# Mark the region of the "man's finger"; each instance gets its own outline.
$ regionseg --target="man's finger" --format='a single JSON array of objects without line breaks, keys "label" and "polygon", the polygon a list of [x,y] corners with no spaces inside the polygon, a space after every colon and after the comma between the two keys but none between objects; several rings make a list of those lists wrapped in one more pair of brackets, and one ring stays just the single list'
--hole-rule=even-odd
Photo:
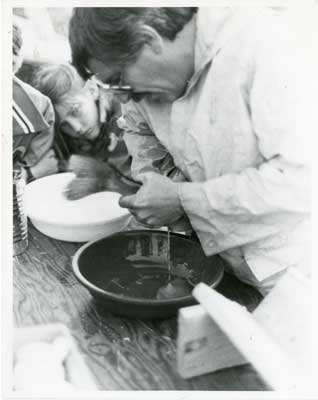
[{"label": "man's finger", "polygon": [[110,143],[108,147],[108,150],[111,152],[115,149],[117,145],[119,140],[115,133],[111,132],[109,135],[110,141]]},{"label": "man's finger", "polygon": [[152,179],[154,175],[159,175],[153,172],[146,172],[141,174],[140,175],[139,177],[138,175],[138,179],[143,183],[141,184],[145,184],[145,185]]},{"label": "man's finger", "polygon": [[99,88],[99,112],[100,122],[103,123],[107,121],[108,117],[108,111],[109,113],[112,107],[112,100],[113,96],[111,93],[107,92],[101,88]]},{"label": "man's finger", "polygon": [[[105,108],[106,107],[101,106],[99,110],[100,122],[101,123],[102,123],[106,122],[107,118],[107,112]],[[102,104],[101,102],[100,104]]]},{"label": "man's finger", "polygon": [[128,196],[124,196],[120,197],[119,202],[119,206],[123,208],[134,209],[135,207],[135,205],[136,195],[130,195]]}]

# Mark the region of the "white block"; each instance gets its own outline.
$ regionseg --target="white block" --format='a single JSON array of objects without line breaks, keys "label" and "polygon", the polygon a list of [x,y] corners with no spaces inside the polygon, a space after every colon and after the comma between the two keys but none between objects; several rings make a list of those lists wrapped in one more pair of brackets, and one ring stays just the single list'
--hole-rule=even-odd
[{"label": "white block", "polygon": [[200,305],[180,309],[178,318],[179,330],[177,345],[177,357],[178,371],[183,378],[188,378],[210,372],[220,369],[242,364],[247,362],[244,358],[232,344],[213,320],[208,315]]},{"label": "white block", "polygon": [[[297,272],[292,269],[284,275],[276,286],[260,304],[252,314],[236,303],[230,301],[214,291],[211,297],[216,303],[210,305],[210,314],[200,305],[184,308],[179,311],[178,349],[177,353],[178,371],[182,377],[187,378],[215,371],[220,369],[243,364],[249,360],[253,360],[260,366],[267,361],[254,356],[257,352],[262,359],[267,351],[262,353],[266,345],[273,350],[273,354],[267,356],[282,362],[289,359],[302,370],[306,369],[310,355],[310,342],[309,338],[310,326],[310,286],[309,281]],[[246,323],[257,336],[250,344],[244,332]],[[269,370],[263,372],[272,379],[275,385],[285,385],[283,378],[276,381],[276,376]],[[222,330],[215,320],[223,321],[228,328],[227,333]],[[209,294],[209,290],[205,292],[198,292],[202,297],[202,301]],[[260,348],[260,343],[264,343],[264,348]],[[238,329],[236,338],[236,326],[243,329]],[[210,316],[214,313],[216,320]],[[257,346],[253,352],[253,344]],[[208,304],[207,297],[204,305]],[[200,296],[196,298],[200,301]]]}]

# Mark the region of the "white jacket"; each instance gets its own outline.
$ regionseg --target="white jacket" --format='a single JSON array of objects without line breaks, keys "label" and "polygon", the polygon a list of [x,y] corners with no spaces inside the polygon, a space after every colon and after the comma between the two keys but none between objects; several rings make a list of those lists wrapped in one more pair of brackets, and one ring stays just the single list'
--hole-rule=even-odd
[{"label": "white jacket", "polygon": [[153,160],[163,158],[168,151],[188,182],[180,184],[180,199],[207,255],[219,253],[229,262],[230,268],[240,279],[257,287],[265,293],[288,267],[295,266],[308,273],[307,249],[307,231],[310,211],[308,154],[311,114],[307,93],[310,88],[306,61],[294,41],[283,16],[276,15],[269,11],[255,11],[215,8],[199,10],[196,23],[195,73],[188,86],[185,95],[172,103],[159,104],[143,101],[137,104],[130,102],[124,106],[124,112],[120,125],[126,130],[125,139],[129,151],[133,157],[132,171],[134,176],[153,167]]}]

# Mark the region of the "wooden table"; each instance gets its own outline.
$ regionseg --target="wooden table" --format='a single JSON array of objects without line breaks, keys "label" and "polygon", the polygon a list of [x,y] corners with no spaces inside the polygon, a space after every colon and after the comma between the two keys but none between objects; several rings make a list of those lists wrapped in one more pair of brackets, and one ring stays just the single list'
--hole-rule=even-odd
[{"label": "wooden table", "polygon": [[[266,387],[253,368],[249,365],[231,368],[186,380],[179,376],[176,369],[176,353],[177,319],[173,318],[160,321],[151,321],[131,320],[118,317],[107,312],[93,301],[89,293],[75,278],[71,269],[71,259],[80,244],[64,242],[49,238],[39,232],[29,223],[29,246],[26,252],[14,258],[13,270],[14,278],[14,311],[15,325],[19,327],[37,324],[60,322],[68,326],[96,379],[98,386],[102,390],[266,390]],[[262,298],[257,291],[226,274],[218,290],[224,295],[245,305],[251,312]]]}]

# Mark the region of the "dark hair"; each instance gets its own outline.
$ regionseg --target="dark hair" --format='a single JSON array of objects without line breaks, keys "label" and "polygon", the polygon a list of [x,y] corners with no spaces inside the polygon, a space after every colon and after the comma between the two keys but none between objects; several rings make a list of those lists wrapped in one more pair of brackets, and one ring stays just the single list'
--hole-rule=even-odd
[{"label": "dark hair", "polygon": [[32,83],[34,87],[48,97],[49,97],[53,105],[55,105],[61,102],[64,96],[76,91],[80,90],[84,87],[85,83],[81,77],[78,74],[76,70],[72,65],[68,64],[49,64],[39,69]]},{"label": "dark hair", "polygon": [[89,75],[86,69],[89,58],[95,58],[103,62],[123,65],[136,59],[141,48],[146,43],[147,39],[139,28],[143,24],[149,25],[154,29],[163,37],[173,41],[178,33],[183,29],[184,25],[190,21],[193,15],[198,10],[194,7],[189,7],[135,8],[131,7],[121,8],[108,7],[108,8],[86,8],[74,8],[70,22],[69,29],[69,39],[71,44],[73,64],[84,79],[87,79]]},{"label": "dark hair", "polygon": [[19,54],[23,43],[22,34],[20,27],[14,22],[13,23],[12,42],[12,49],[13,55],[14,55],[18,56]]}]

